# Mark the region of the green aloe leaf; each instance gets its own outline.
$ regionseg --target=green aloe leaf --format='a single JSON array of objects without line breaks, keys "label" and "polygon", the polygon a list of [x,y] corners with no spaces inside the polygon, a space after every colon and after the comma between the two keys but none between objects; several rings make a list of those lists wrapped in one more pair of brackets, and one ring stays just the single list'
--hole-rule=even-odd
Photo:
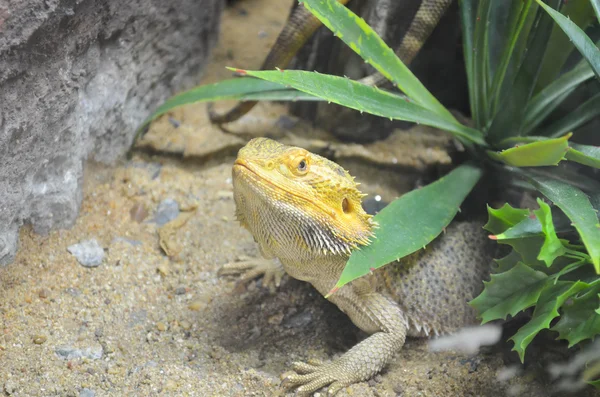
[{"label": "green aloe leaf", "polygon": [[[568,58],[573,52],[574,46],[570,39],[562,30],[558,25],[554,25],[551,32],[547,49],[541,62],[542,66],[537,86],[537,92],[553,82],[557,77],[564,66]],[[594,21],[593,9],[588,1],[563,1],[559,12],[566,17],[577,26],[584,29]]]},{"label": "green aloe leaf", "polygon": [[479,312],[483,324],[498,319],[506,319],[508,315],[514,316],[519,312],[533,306],[537,301],[544,287],[549,279],[547,275],[542,272],[534,270],[522,263],[518,263],[515,267],[503,273],[492,274],[490,282],[484,282],[484,289],[482,293],[468,304],[473,307]]},{"label": "green aloe leaf", "polygon": [[[470,164],[463,164],[435,182],[422,188],[414,190],[393,201],[375,216],[374,220],[379,223],[379,228],[375,232],[375,238],[371,244],[353,252],[345,267],[339,280],[330,294],[349,282],[370,273],[372,269],[378,268],[421,249],[434,240],[453,219],[465,198],[479,180],[482,174],[482,170]],[[444,200],[439,199],[443,196]]]},{"label": "green aloe leaf", "polygon": [[491,110],[491,114],[495,114],[497,106],[501,98],[502,88],[509,69],[509,65],[516,64],[516,59],[517,55],[515,50],[518,42],[522,38],[530,10],[532,4],[532,0],[526,0],[524,1],[513,1],[511,11],[509,18],[509,25],[507,31],[511,34],[505,44],[498,67],[494,75],[492,87],[490,93],[492,97]]},{"label": "green aloe leaf", "polygon": [[528,217],[517,224],[506,230],[502,233],[492,236],[498,241],[521,238],[534,237],[539,236],[543,236],[542,228],[539,219],[536,217]]},{"label": "green aloe leaf", "polygon": [[585,290],[562,307],[562,314],[559,321],[551,329],[559,333],[559,339],[563,339],[568,341],[570,347],[586,339],[593,339],[596,335],[600,334],[600,315],[595,311],[600,305],[600,299],[598,295],[600,292],[600,285],[597,285]]},{"label": "green aloe leaf", "polygon": [[586,34],[574,22],[569,19],[545,4],[540,0],[536,0],[539,5],[551,16],[569,38],[582,55],[588,62],[594,71],[596,77],[600,79],[600,51]]},{"label": "green aloe leaf", "polygon": [[533,211],[540,223],[544,234],[544,242],[538,255],[537,259],[544,262],[549,268],[556,258],[563,255],[566,251],[565,248],[557,236],[554,226],[550,206],[538,198],[537,202],[540,208]]},{"label": "green aloe leaf", "polygon": [[[525,114],[526,107],[533,93],[541,66],[541,60],[545,51],[548,41],[548,36],[552,28],[552,19],[545,14],[541,14],[536,27],[531,33],[532,36],[527,43],[527,51],[512,84],[498,105],[498,111],[492,121],[488,131],[488,139],[495,143],[507,137],[511,136],[520,135],[520,131]],[[553,3],[559,4],[561,0],[552,0]]]},{"label": "green aloe leaf", "polygon": [[[496,240],[504,240],[543,236],[544,234],[540,221],[535,215],[530,215],[515,225],[494,236]],[[557,232],[568,232],[572,230],[570,226],[570,220],[561,212],[555,208],[551,215],[553,220],[553,224]]]},{"label": "green aloe leaf", "polygon": [[570,150],[566,153],[565,157],[570,161],[572,161],[592,167],[596,168],[600,168],[600,147],[597,146],[583,145],[571,143],[570,146]]},{"label": "green aloe leaf", "polygon": [[435,113],[441,118],[451,121],[455,121],[454,117],[423,85],[376,33],[365,21],[336,0],[300,0],[301,5],[305,6],[308,10],[354,51],[373,67],[394,83],[409,97],[419,104]]},{"label": "green aloe leaf", "polygon": [[591,3],[597,18],[599,23],[600,23],[600,0],[591,0]]},{"label": "green aloe leaf", "polygon": [[500,234],[524,220],[531,215],[530,211],[526,209],[515,208],[506,202],[501,208],[495,209],[489,206],[487,207],[488,213],[488,221],[483,228],[488,231],[496,235]]},{"label": "green aloe leaf", "polygon": [[387,118],[410,121],[435,127],[451,132],[458,138],[464,141],[485,145],[481,132],[453,121],[448,120],[402,96],[383,91],[375,87],[370,87],[346,78],[312,72],[291,70],[269,71],[248,71],[235,69],[238,73],[245,74],[291,87],[334,103],[364,112]]},{"label": "green aloe leaf", "polygon": [[285,91],[291,95],[293,90],[287,89],[280,84],[268,82],[260,79],[240,78],[235,78],[208,85],[199,86],[171,97],[155,110],[150,117],[147,118],[138,129],[138,133],[153,120],[173,109],[181,106],[199,102],[215,101],[227,99],[242,100],[256,99],[261,94],[271,93],[275,91]]},{"label": "green aloe leaf", "polygon": [[522,130],[522,135],[528,135],[538,126],[544,121],[547,116],[562,103],[564,99],[576,89],[581,84],[595,75],[587,62],[582,61],[570,71],[565,73],[534,96],[527,106],[523,123],[525,125]]},{"label": "green aloe leaf", "polygon": [[557,180],[525,170],[525,174],[534,186],[545,196],[563,211],[572,222],[574,227],[578,232],[588,252],[595,267],[597,273],[600,274],[600,222],[588,196],[584,192],[568,183]]},{"label": "green aloe leaf", "polygon": [[518,252],[513,249],[509,254],[499,259],[495,259],[496,266],[493,267],[493,273],[496,274],[503,273],[508,271],[515,267],[519,262],[523,262],[523,258]]},{"label": "green aloe leaf", "polygon": [[527,209],[514,208],[508,204],[504,204],[500,209],[494,209],[488,206],[488,222],[484,225],[484,229],[494,234],[489,237],[501,244],[510,245],[521,257],[524,263],[538,269],[545,268],[545,264],[537,259],[539,253],[544,241],[543,235],[538,234],[530,236],[518,236],[510,238],[511,236],[504,236],[504,232],[510,234],[513,228],[517,228],[532,217],[536,217]]},{"label": "green aloe leaf", "polygon": [[477,114],[476,103],[474,102],[476,85],[474,78],[474,45],[473,41],[474,33],[474,25],[476,20],[477,0],[459,0],[460,14],[462,29],[463,50],[469,94],[471,115]]},{"label": "green aloe leaf", "polygon": [[558,137],[570,131],[572,131],[596,117],[600,114],[600,92],[586,101],[573,111],[563,118],[555,122],[550,126],[540,129],[540,135],[546,135],[552,137]]},{"label": "green aloe leaf", "polygon": [[289,101],[293,102],[300,101],[324,101],[324,99],[293,89],[284,89],[280,90],[277,90],[253,93],[244,94],[240,99],[240,101]]},{"label": "green aloe leaf", "polygon": [[567,134],[564,137],[537,141],[518,146],[498,152],[487,151],[488,155],[492,158],[496,160],[515,167],[526,167],[547,166],[556,165],[565,158],[564,156],[568,149],[568,140],[572,134]]},{"label": "green aloe leaf", "polygon": [[475,96],[471,100],[475,102],[475,113],[473,117],[476,127],[481,128],[486,124],[487,120],[486,112],[488,108],[488,95],[489,83],[491,86],[490,77],[487,68],[489,60],[489,45],[488,28],[490,21],[490,15],[492,7],[492,0],[480,0],[477,10],[477,16],[475,24],[474,39],[475,56],[473,60],[473,76],[475,84],[474,92]]},{"label": "green aloe leaf", "polygon": [[546,284],[539,297],[531,320],[517,331],[515,335],[509,339],[515,343],[513,350],[517,352],[522,362],[524,361],[525,349],[533,339],[541,330],[549,328],[551,321],[559,315],[558,309],[562,306],[567,299],[583,289],[588,287],[588,284],[580,281],[575,282],[569,281],[560,281],[555,284],[551,283]]}]

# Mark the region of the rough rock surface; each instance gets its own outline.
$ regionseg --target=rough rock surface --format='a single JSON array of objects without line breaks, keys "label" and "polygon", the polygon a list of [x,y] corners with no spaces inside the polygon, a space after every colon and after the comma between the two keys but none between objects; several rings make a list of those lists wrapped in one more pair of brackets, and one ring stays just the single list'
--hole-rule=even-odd
[{"label": "rough rock surface", "polygon": [[0,265],[13,259],[16,250],[18,229],[24,223],[31,223],[36,232],[46,233],[52,228],[69,226],[74,222],[82,198],[81,187],[84,160],[89,157],[97,161],[111,162],[122,155],[132,140],[135,129],[151,110],[175,91],[192,85],[217,37],[219,20],[223,4],[221,0],[180,0],[175,4],[158,0],[135,0],[123,2],[118,0],[11,0],[0,3]]}]

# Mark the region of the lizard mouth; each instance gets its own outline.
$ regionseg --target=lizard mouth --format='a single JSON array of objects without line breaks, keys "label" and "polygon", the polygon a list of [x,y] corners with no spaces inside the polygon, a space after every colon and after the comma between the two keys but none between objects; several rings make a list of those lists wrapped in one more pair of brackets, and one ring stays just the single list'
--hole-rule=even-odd
[{"label": "lizard mouth", "polygon": [[236,169],[240,172],[245,172],[246,174],[250,174],[252,178],[256,179],[268,184],[277,190],[284,192],[309,203],[313,206],[320,209],[324,213],[328,214],[330,216],[335,219],[336,218],[335,214],[323,207],[320,203],[316,203],[309,198],[287,189],[279,184],[260,174],[260,172],[254,169],[251,164],[247,161],[243,159],[238,158],[234,163],[234,169]]}]

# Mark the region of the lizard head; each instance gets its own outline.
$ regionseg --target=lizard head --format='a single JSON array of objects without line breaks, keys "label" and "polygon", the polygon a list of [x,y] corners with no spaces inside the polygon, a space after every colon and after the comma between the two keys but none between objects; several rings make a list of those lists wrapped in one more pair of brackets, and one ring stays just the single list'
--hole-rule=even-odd
[{"label": "lizard head", "polygon": [[325,158],[298,147],[287,146],[267,138],[255,138],[239,151],[233,170],[234,191],[238,218],[254,235],[261,232],[260,227],[272,230],[283,227],[288,228],[287,233],[301,237],[308,248],[316,251],[348,254],[351,250],[369,242],[375,224],[363,208],[361,203],[363,195],[358,189],[358,185],[350,174],[339,165]]}]

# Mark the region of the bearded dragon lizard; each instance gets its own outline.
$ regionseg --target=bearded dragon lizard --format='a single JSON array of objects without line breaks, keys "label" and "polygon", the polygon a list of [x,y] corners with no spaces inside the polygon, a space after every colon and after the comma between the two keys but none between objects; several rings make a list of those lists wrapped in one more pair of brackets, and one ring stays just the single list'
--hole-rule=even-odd
[{"label": "bearded dragon lizard", "polygon": [[[297,387],[299,395],[307,395],[327,385],[329,396],[352,383],[367,380],[381,371],[403,345],[407,336],[425,337],[449,332],[476,321],[475,312],[467,303],[483,289],[482,281],[489,274],[490,252],[486,249],[488,240],[478,222],[454,223],[425,249],[375,271],[370,275],[346,285],[329,297],[359,328],[370,335],[339,358],[328,364],[292,363],[293,372],[282,379],[285,388]],[[336,163],[301,148],[288,146],[266,138],[255,138],[239,151],[233,170],[234,197],[237,217],[242,226],[251,232],[265,258],[278,258],[285,272],[291,277],[311,283],[323,296],[334,287],[352,251],[367,244],[373,236],[374,221],[363,209],[361,202],[363,196],[352,176]],[[246,279],[265,273],[269,280],[280,280],[281,269],[275,262],[258,261],[227,265],[226,271],[247,270]]]}]

